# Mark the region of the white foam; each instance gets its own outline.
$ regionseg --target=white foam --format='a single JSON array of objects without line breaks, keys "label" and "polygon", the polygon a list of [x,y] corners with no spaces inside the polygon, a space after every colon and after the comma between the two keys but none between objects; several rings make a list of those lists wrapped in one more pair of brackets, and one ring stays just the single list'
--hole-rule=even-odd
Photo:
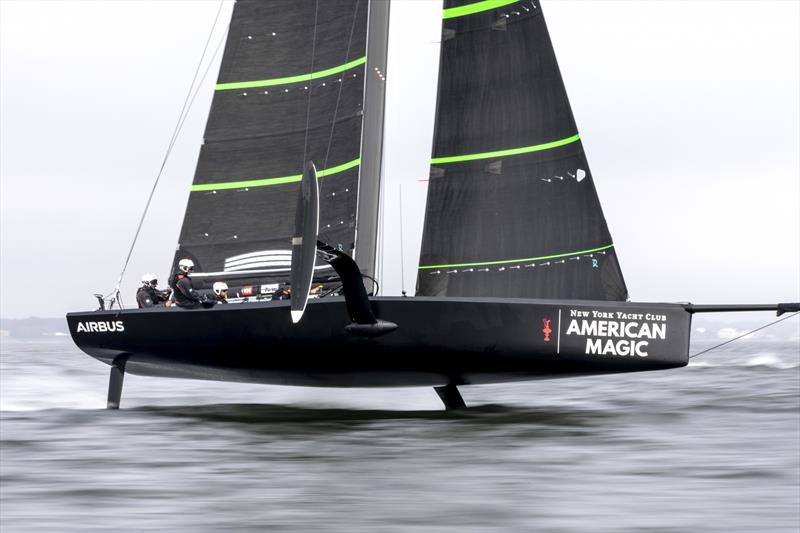
[{"label": "white foam", "polygon": [[773,354],[761,354],[752,357],[740,366],[752,367],[757,366],[763,366],[780,369],[787,369],[799,367],[800,363],[791,363],[783,361],[781,358]]},{"label": "white foam", "polygon": [[690,361],[688,367],[703,368],[739,367],[741,368],[764,367],[784,370],[800,367],[800,362],[787,362],[776,355],[771,353],[762,353],[750,357],[743,361],[716,362],[702,361]]},{"label": "white foam", "polygon": [[30,375],[24,375],[9,379],[2,379],[2,394],[0,394],[0,411],[31,411],[47,409],[93,409],[104,408],[106,401],[105,383],[98,382],[95,387],[87,387],[86,380],[72,379],[47,375],[38,376]]}]

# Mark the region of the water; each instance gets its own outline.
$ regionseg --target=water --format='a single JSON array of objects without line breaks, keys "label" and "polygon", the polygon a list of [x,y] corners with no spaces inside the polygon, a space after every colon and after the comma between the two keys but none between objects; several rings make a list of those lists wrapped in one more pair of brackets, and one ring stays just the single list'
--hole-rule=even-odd
[{"label": "water", "polygon": [[0,531],[10,532],[133,531],[265,531],[297,530],[454,532],[508,530],[643,532],[648,531],[798,531],[800,524],[800,366],[798,340],[742,341],[698,358],[687,368],[661,372],[463,388],[469,410],[445,414],[431,389],[336,390],[213,383],[126,376],[122,411],[104,410],[108,368],[79,352],[67,338],[48,341],[3,341],[0,359]]}]

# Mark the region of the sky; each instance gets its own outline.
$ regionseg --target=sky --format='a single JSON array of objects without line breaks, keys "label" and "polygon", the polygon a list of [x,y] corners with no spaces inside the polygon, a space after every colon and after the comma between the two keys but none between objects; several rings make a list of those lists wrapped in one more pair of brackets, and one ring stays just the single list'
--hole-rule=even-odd
[{"label": "sky", "polygon": [[[637,301],[686,301],[716,303],[798,301],[800,297],[800,2],[613,1],[553,0],[542,5],[587,156],[632,300]],[[0,0],[0,317],[54,316],[94,307],[93,292],[108,292],[114,288],[218,7],[219,1],[73,1]],[[393,0],[389,46],[385,144],[386,191],[382,287],[385,294],[413,291],[422,225],[432,135],[442,4],[434,0]],[[180,228],[216,77],[215,63],[203,83],[164,172],[123,283],[123,297],[130,304],[142,273],[153,271],[165,281]],[[211,45],[221,37],[233,4],[226,0]],[[401,218],[403,231],[402,276],[400,249]]]}]

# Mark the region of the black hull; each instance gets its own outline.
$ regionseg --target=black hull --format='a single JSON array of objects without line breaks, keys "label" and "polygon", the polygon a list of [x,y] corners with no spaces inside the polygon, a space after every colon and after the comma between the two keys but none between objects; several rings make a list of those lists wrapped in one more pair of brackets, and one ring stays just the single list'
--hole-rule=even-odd
[{"label": "black hull", "polygon": [[72,338],[84,352],[107,364],[124,365],[124,371],[140,375],[290,385],[336,387],[434,386],[487,383],[665,369],[687,365],[691,315],[680,305],[672,304],[473,298],[411,298],[383,297],[371,299],[376,316],[398,324],[398,330],[377,338],[362,338],[343,331],[348,322],[343,298],[311,299],[300,324],[291,324],[290,301],[220,305],[210,309],[187,310],[166,308],[70,313],[67,317]]}]

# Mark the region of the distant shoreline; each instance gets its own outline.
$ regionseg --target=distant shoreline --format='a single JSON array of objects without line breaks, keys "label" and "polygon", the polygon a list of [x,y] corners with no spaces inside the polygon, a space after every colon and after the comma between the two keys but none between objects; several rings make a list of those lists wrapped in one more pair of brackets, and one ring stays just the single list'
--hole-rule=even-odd
[{"label": "distant shoreline", "polygon": [[50,318],[28,317],[30,318],[14,319],[0,318],[0,339],[29,339],[33,338],[40,339],[44,338],[47,339],[69,337],[69,332],[68,325],[65,318]]}]

